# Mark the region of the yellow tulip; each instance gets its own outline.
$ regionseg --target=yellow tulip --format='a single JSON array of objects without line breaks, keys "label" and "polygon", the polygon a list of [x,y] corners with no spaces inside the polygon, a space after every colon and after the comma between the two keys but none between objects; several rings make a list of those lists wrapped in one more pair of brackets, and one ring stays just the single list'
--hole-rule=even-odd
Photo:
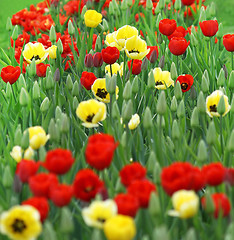
[{"label": "yellow tulip", "polygon": [[155,68],[153,71],[155,82],[156,86],[154,86],[158,89],[163,90],[171,86],[171,84],[174,88],[174,82],[171,78],[171,76],[170,72],[166,71],[162,71],[161,68]]},{"label": "yellow tulip", "polygon": [[127,40],[132,37],[134,36],[138,36],[138,30],[136,28],[129,25],[126,25],[118,29],[116,35],[113,36],[118,44],[123,48],[125,47],[126,40]]},{"label": "yellow tulip", "polygon": [[115,32],[107,34],[106,36],[105,43],[107,46],[115,47],[120,51],[124,48],[120,45],[118,43],[116,39],[117,30],[116,32],[115,30]]},{"label": "yellow tulip", "polygon": [[138,114],[134,114],[130,120],[128,124],[128,126],[130,130],[134,130],[138,126],[140,122],[140,118]]},{"label": "yellow tulip", "polygon": [[134,36],[126,40],[125,47],[125,52],[128,57],[132,59],[137,59],[141,60],[149,53],[150,49],[147,49],[147,45],[145,41],[143,40],[138,36]]},{"label": "yellow tulip", "polygon": [[[119,74],[122,78],[123,72],[123,61],[120,65],[117,63],[112,64],[111,66],[112,68],[112,74],[116,74],[116,76],[118,72]],[[111,77],[110,66],[110,65],[107,65],[105,68],[105,72],[109,72],[108,73]]]},{"label": "yellow tulip", "polygon": [[84,101],[79,104],[76,110],[76,113],[79,118],[83,121],[82,125],[88,128],[98,127],[98,122],[101,121],[105,120],[106,116],[106,106],[105,104],[94,99],[89,99],[91,100]]},{"label": "yellow tulip", "polygon": [[28,128],[29,134],[29,144],[31,148],[35,150],[40,148],[40,147],[45,145],[49,138],[49,135],[46,135],[46,133],[44,129],[40,126],[36,126]]},{"label": "yellow tulip", "polygon": [[94,10],[87,10],[84,15],[85,25],[88,27],[94,28],[98,26],[98,24],[102,22],[102,14],[101,14]]},{"label": "yellow tulip", "polygon": [[11,152],[10,153],[11,157],[17,162],[20,162],[22,158],[22,153],[23,151],[21,147],[19,146],[14,146]]},{"label": "yellow tulip", "polygon": [[25,46],[23,53],[22,53],[25,60],[29,63],[31,63],[34,58],[36,64],[43,62],[47,57],[49,53],[47,49],[46,51],[43,45],[43,44],[38,42],[34,43],[28,42]]},{"label": "yellow tulip", "polygon": [[228,102],[228,97],[220,90],[216,90],[210,95],[206,98],[206,110],[207,114],[211,117],[219,117],[220,115],[217,111],[217,107],[220,100],[222,96],[223,96],[225,104],[225,111],[223,115],[222,116],[226,115],[229,111],[230,111],[231,107]]},{"label": "yellow tulip", "polygon": [[57,47],[56,45],[53,45],[48,49],[49,53],[49,57],[52,59],[56,59],[56,55]]}]

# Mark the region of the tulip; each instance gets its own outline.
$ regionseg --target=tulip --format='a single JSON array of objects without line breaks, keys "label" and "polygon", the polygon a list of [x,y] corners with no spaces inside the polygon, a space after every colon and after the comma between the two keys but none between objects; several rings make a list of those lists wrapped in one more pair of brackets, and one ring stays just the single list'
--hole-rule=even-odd
[{"label": "tulip", "polygon": [[95,28],[99,25],[98,24],[102,22],[102,14],[101,14],[94,10],[87,10],[84,15],[85,25],[88,27]]},{"label": "tulip", "polygon": [[159,29],[160,33],[162,33],[164,35],[168,36],[172,34],[176,29],[177,25],[176,21],[173,19],[169,20],[171,19],[164,19],[160,21],[159,24]]},{"label": "tulip", "polygon": [[234,52],[234,34],[227,34],[223,36],[223,44],[226,50],[230,52]]},{"label": "tulip", "polygon": [[6,83],[9,82],[10,84],[14,84],[18,79],[21,73],[21,70],[19,66],[14,67],[12,66],[6,66],[8,67],[3,67],[1,71],[1,76],[2,80]]},{"label": "tulip", "polygon": [[187,42],[185,38],[179,37],[173,37],[169,43],[168,47],[172,54],[176,55],[177,56],[184,54],[186,50],[190,43],[190,41]]},{"label": "tulip", "polygon": [[200,27],[204,36],[208,37],[212,37],[213,36],[217,33],[218,29],[218,24],[217,20],[209,20],[205,21],[199,22]]},{"label": "tulip", "polygon": [[119,50],[115,47],[111,47],[109,46],[106,48],[101,50],[103,51],[101,52],[102,54],[103,61],[107,64],[114,64],[118,59],[120,54]]}]

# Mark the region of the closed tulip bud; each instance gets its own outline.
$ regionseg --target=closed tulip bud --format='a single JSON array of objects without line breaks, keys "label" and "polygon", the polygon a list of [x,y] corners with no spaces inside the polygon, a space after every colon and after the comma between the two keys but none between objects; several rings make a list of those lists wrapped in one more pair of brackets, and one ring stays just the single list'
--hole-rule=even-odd
[{"label": "closed tulip bud", "polygon": [[153,70],[152,68],[151,70],[148,77],[148,83],[147,84],[150,89],[155,89],[155,82]]},{"label": "closed tulip bud", "polygon": [[130,81],[126,81],[128,82],[126,83],[123,91],[123,97],[125,100],[129,100],[132,96],[132,92],[131,85]]},{"label": "closed tulip bud", "polygon": [[107,73],[106,78],[106,88],[108,93],[109,91],[109,94],[115,94],[116,90],[116,86],[117,76],[114,74],[111,78]]},{"label": "closed tulip bud", "polygon": [[40,106],[40,111],[44,113],[45,112],[49,109],[50,103],[49,99],[47,96],[42,102]]},{"label": "closed tulip bud", "polygon": [[50,29],[49,34],[50,41],[54,44],[56,41],[56,34],[55,27],[52,25]]},{"label": "closed tulip bud", "polygon": [[165,5],[165,4],[164,0],[159,0],[158,5],[159,5],[159,9],[162,10],[164,9]]},{"label": "closed tulip bud", "polygon": [[27,130],[26,129],[23,133],[23,135],[21,141],[21,145],[22,149],[27,149],[29,146],[29,131]]},{"label": "closed tulip bud", "polygon": [[87,10],[87,6],[85,4],[84,7],[82,9],[81,15],[81,19],[84,20],[84,15]]},{"label": "closed tulip bud", "polygon": [[167,105],[165,93],[164,91],[161,91],[157,102],[156,110],[159,115],[164,115],[166,113],[167,109]]},{"label": "closed tulip bud", "polygon": [[206,104],[204,96],[202,91],[200,91],[197,102],[197,107],[200,113],[206,113]]},{"label": "closed tulip bud", "polygon": [[104,31],[108,31],[109,30],[109,26],[107,21],[105,20],[107,19],[103,19],[102,23],[103,25]]},{"label": "closed tulip bud", "polygon": [[69,120],[68,116],[66,114],[62,114],[62,116],[60,128],[61,132],[66,133],[68,132],[70,127]]},{"label": "closed tulip bud", "polygon": [[234,111],[234,96],[233,96],[231,104],[231,108],[230,111],[233,115]]},{"label": "closed tulip bud", "polygon": [[177,102],[177,100],[175,96],[174,95],[171,102],[171,106],[170,107],[172,112],[176,112],[177,110],[177,105],[178,107]]},{"label": "closed tulip bud", "polygon": [[62,118],[62,111],[60,107],[58,105],[55,110],[55,119],[57,120]]},{"label": "closed tulip bud", "polygon": [[99,229],[94,229],[91,236],[90,240],[102,240],[103,239],[101,230]]},{"label": "closed tulip bud", "polygon": [[[115,13],[114,8],[112,1],[109,3],[109,14],[112,15]],[[127,0],[126,1],[126,6],[127,4]]]},{"label": "closed tulip bud", "polygon": [[54,81],[59,82],[60,80],[60,72],[58,67],[55,71],[54,76]]},{"label": "closed tulip bud", "polygon": [[151,111],[149,107],[146,107],[145,112],[143,118],[143,126],[145,129],[149,129],[153,126],[152,117]]},{"label": "closed tulip bud", "polygon": [[8,82],[7,81],[6,88],[6,96],[8,99],[12,97],[13,95],[11,84]]},{"label": "closed tulip bud", "polygon": [[206,145],[204,141],[205,140],[200,140],[198,147],[198,151],[197,156],[199,161],[202,162],[206,162],[204,161],[208,160],[208,155]]},{"label": "closed tulip bud", "polygon": [[190,37],[191,39],[191,44],[193,47],[197,47],[198,45],[198,41],[196,37],[195,37],[193,33],[192,32]]},{"label": "closed tulip bud", "polygon": [[127,0],[127,3],[128,7],[132,6],[132,0]]},{"label": "closed tulip bud", "polygon": [[184,240],[197,240],[196,234],[196,230],[195,232],[194,228],[191,228],[186,232]]},{"label": "closed tulip bud", "polygon": [[228,85],[230,89],[234,89],[234,70],[232,70],[229,77]]},{"label": "closed tulip bud", "polygon": [[57,45],[58,53],[61,54],[63,53],[63,45],[61,39],[59,38],[56,44]]},{"label": "closed tulip bud", "polygon": [[152,0],[146,0],[146,9],[148,10],[152,10],[153,6]]},{"label": "closed tulip bud", "polygon": [[120,113],[119,108],[116,100],[113,104],[112,109],[112,117],[115,119],[120,119]]},{"label": "closed tulip bud", "polygon": [[13,179],[12,174],[10,168],[10,166],[8,165],[6,166],[5,167],[3,173],[2,179],[2,183],[3,187],[8,188],[10,188],[11,187],[13,183]]},{"label": "closed tulip bud", "polygon": [[60,226],[59,228],[62,233],[69,233],[73,231],[74,229],[74,225],[72,215],[72,213],[71,213],[69,208],[65,207],[64,206],[61,210]]},{"label": "closed tulip bud", "polygon": [[19,91],[20,90],[22,89],[20,88],[26,88],[26,84],[25,79],[23,75],[24,74],[20,74],[18,81],[18,86],[17,86]]},{"label": "closed tulip bud", "polygon": [[97,27],[96,28],[99,33],[101,33],[105,30],[104,29],[103,25],[99,23]]},{"label": "closed tulip bud", "polygon": [[177,120],[175,120],[173,121],[172,130],[172,139],[174,140],[178,140],[180,136],[180,130],[178,126]]},{"label": "closed tulip bud", "polygon": [[75,33],[75,29],[71,20],[69,20],[68,25],[68,33],[69,35],[73,35]]},{"label": "closed tulip bud", "polygon": [[48,90],[52,89],[54,86],[54,82],[53,77],[51,71],[49,71],[47,76],[46,77],[45,85],[45,89]]},{"label": "closed tulip bud", "polygon": [[39,99],[40,97],[40,88],[37,81],[35,81],[33,86],[32,91],[33,100]]},{"label": "closed tulip bud", "polygon": [[[159,15],[161,11],[159,7],[159,4],[157,4],[157,5],[154,12],[155,12],[155,15]],[[156,26],[158,29],[157,20],[156,22]],[[160,18],[159,22],[161,20]]]},{"label": "closed tulip bud", "polygon": [[21,125],[18,125],[18,126],[15,132],[14,139],[14,144],[16,145],[20,145],[22,137],[22,134]]},{"label": "closed tulip bud", "polygon": [[12,37],[13,40],[16,41],[18,37],[18,25],[16,25],[13,30]]},{"label": "closed tulip bud", "polygon": [[213,121],[212,120],[209,124],[209,125],[206,136],[206,140],[209,145],[214,145],[215,143],[216,137],[217,137],[215,125]]},{"label": "closed tulip bud", "polygon": [[142,61],[141,68],[141,70],[147,70],[148,66],[148,64],[149,60],[145,57]]},{"label": "closed tulip bud", "polygon": [[77,81],[75,81],[73,85],[72,92],[72,96],[77,96],[78,98],[79,94],[79,85]]},{"label": "closed tulip bud", "polygon": [[220,39],[222,38],[224,34],[223,25],[224,24],[220,23],[218,29],[218,33],[217,31],[216,36],[219,40]]},{"label": "closed tulip bud", "polygon": [[210,6],[209,13],[211,17],[215,17],[216,15],[216,8],[214,2],[210,2],[212,3],[208,6]]},{"label": "closed tulip bud", "polygon": [[30,77],[34,77],[36,74],[36,66],[35,59],[33,59],[31,63],[27,68],[28,71],[27,71]]},{"label": "closed tulip bud", "polygon": [[181,86],[179,82],[176,82],[175,89],[174,90],[174,94],[177,100],[181,100],[182,98],[182,93]]},{"label": "closed tulip bud", "polygon": [[192,86],[190,92],[190,97],[192,100],[196,100],[197,95],[196,90],[194,86]]},{"label": "closed tulip bud", "polygon": [[76,110],[79,104],[78,100],[76,96],[74,96],[73,99],[73,110]]},{"label": "closed tulip bud", "polygon": [[234,130],[232,130],[228,143],[227,147],[230,152],[234,152],[234,143],[233,145],[234,141]]},{"label": "closed tulip bud", "polygon": [[42,239],[57,240],[57,236],[52,224],[48,221],[45,221],[45,223],[43,225]]},{"label": "closed tulip bud", "polygon": [[157,239],[170,240],[169,232],[165,225],[160,225],[162,226],[157,226],[153,231],[153,238],[151,239]]},{"label": "closed tulip bud", "polygon": [[26,89],[24,88],[22,88],[20,94],[19,101],[21,106],[25,106],[24,107],[28,105],[30,101],[29,95]]},{"label": "closed tulip bud", "polygon": [[95,51],[97,52],[101,51],[102,45],[102,41],[100,36],[99,34],[96,40],[95,47]]},{"label": "closed tulip bud", "polygon": [[70,74],[69,74],[66,79],[66,86],[69,91],[71,91],[73,87],[73,82],[71,77]]},{"label": "closed tulip bud", "polygon": [[161,212],[161,208],[160,201],[158,194],[157,194],[154,192],[152,192],[150,196],[149,206],[148,210],[149,208],[149,211],[150,215],[155,217],[159,216]]},{"label": "closed tulip bud", "polygon": [[159,163],[158,164],[158,160],[155,164],[153,172],[153,181],[157,183],[160,183],[161,179],[160,180],[161,171],[161,167]]},{"label": "closed tulip bud", "polygon": [[222,95],[221,97],[218,104],[217,109],[218,113],[221,115],[223,115],[224,114],[226,110],[224,97]]},{"label": "closed tulip bud", "polygon": [[127,146],[127,136],[126,131],[124,131],[121,137],[121,140],[120,141],[122,146],[125,147]]},{"label": "closed tulip bud", "polygon": [[222,67],[219,73],[219,75],[217,80],[217,84],[220,88],[220,86],[224,86],[225,82],[225,73],[223,69]]},{"label": "closed tulip bud", "polygon": [[175,149],[174,143],[173,142],[169,136],[167,136],[166,139],[167,144],[172,151]]},{"label": "closed tulip bud", "polygon": [[165,120],[164,116],[157,115],[157,117],[156,121],[158,126],[162,128],[165,128]]},{"label": "closed tulip bud", "polygon": [[101,52],[96,52],[93,56],[93,61],[94,67],[101,67],[103,63],[102,55]]},{"label": "closed tulip bud", "polygon": [[39,157],[40,161],[44,162],[47,152],[44,146],[41,146],[38,151],[39,151]]},{"label": "closed tulip bud", "polygon": [[138,93],[139,89],[139,83],[138,82],[139,80],[137,76],[135,76],[132,83],[132,93],[134,94]]},{"label": "closed tulip bud", "polygon": [[50,136],[50,140],[53,141],[59,141],[59,130],[56,123],[55,124],[55,120],[52,118],[50,121],[48,128],[48,133]]},{"label": "closed tulip bud", "polygon": [[93,67],[93,57],[91,53],[87,54],[86,54],[84,62],[85,66],[85,67],[89,68]]},{"label": "closed tulip bud", "polygon": [[123,120],[124,122],[128,122],[131,118],[133,114],[133,105],[132,100],[128,100],[128,101],[125,108],[123,112]]},{"label": "closed tulip bud", "polygon": [[172,79],[175,80],[178,78],[178,75],[176,67],[174,62],[172,62],[170,70],[171,76]]},{"label": "closed tulip bud", "polygon": [[121,3],[120,9],[121,8],[122,10],[126,10],[128,8],[127,4],[127,0],[123,0]]},{"label": "closed tulip bud", "polygon": [[6,29],[7,31],[11,31],[13,28],[12,24],[11,19],[10,17],[7,18]]},{"label": "closed tulip bud", "polygon": [[164,68],[165,62],[165,56],[163,55],[160,60],[158,66],[159,67],[162,69]]},{"label": "closed tulip bud", "polygon": [[[156,25],[156,28],[159,29],[159,23],[162,19],[161,12],[160,14],[161,10],[159,9],[159,5],[157,5],[156,10],[155,8],[155,14],[157,14]],[[156,12],[157,10],[158,12],[157,13]],[[159,34],[161,34],[160,32]],[[162,36],[161,37],[162,39]]]},{"label": "closed tulip bud", "polygon": [[209,82],[206,78],[204,74],[203,73],[201,84],[201,90],[205,93],[207,93],[209,90]]},{"label": "closed tulip bud", "polygon": [[203,76],[208,80],[206,81],[210,82],[209,79],[209,75],[207,70],[205,70],[203,74]]},{"label": "closed tulip bud", "polygon": [[147,170],[152,173],[154,169],[155,165],[157,161],[157,159],[154,151],[151,151],[147,162]]},{"label": "closed tulip bud", "polygon": [[204,7],[202,5],[200,12],[199,21],[197,22],[201,22],[206,20],[206,12]]},{"label": "closed tulip bud", "polygon": [[196,106],[193,110],[191,117],[191,121],[190,119],[191,123],[191,125],[194,129],[195,128],[199,126],[199,113],[197,108]]},{"label": "closed tulip bud", "polygon": [[178,107],[177,112],[177,114],[178,118],[182,118],[185,117],[185,109],[184,102],[185,101],[181,100]]},{"label": "closed tulip bud", "polygon": [[176,0],[174,6],[175,10],[177,11],[181,9],[181,0]]},{"label": "closed tulip bud", "polygon": [[207,191],[205,195],[206,201],[205,207],[205,211],[209,214],[211,214],[215,211],[215,207],[214,202],[210,193],[210,192]]}]

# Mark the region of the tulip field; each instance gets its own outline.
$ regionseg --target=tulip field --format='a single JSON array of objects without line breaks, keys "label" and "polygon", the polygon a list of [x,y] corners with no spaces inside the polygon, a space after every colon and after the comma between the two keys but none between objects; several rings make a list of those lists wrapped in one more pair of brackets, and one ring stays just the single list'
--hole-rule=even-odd
[{"label": "tulip field", "polygon": [[[0,51],[0,240],[209,240],[234,240],[234,234],[234,26],[230,25],[229,16],[222,22],[219,5],[208,0],[45,0],[21,10],[8,17],[3,31],[7,39]],[[0,43],[6,38],[0,36]]]}]

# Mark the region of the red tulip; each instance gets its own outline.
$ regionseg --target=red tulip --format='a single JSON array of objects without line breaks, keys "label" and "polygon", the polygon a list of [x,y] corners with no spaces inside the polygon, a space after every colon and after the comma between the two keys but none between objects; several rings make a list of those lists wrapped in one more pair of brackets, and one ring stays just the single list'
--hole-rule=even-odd
[{"label": "red tulip", "polygon": [[120,54],[119,50],[115,47],[111,47],[109,46],[106,48],[101,50],[103,51],[101,52],[102,54],[103,61],[107,64],[114,64],[118,59]]},{"label": "red tulip", "polygon": [[229,183],[232,187],[234,184],[234,168],[226,168],[225,177],[225,182]]},{"label": "red tulip", "polygon": [[182,92],[185,92],[190,90],[192,86],[194,81],[193,76],[186,74],[187,75],[182,75],[178,76],[177,81],[176,79],[176,83],[178,81],[180,83]]},{"label": "red tulip", "polygon": [[94,74],[95,73],[89,72],[84,71],[84,73],[83,71],[80,79],[80,81],[82,86],[88,90],[91,90],[91,86],[92,86],[94,82],[97,78]]},{"label": "red tulip", "polygon": [[131,60],[127,62],[127,64],[130,72],[131,68],[131,65],[133,61],[132,71],[132,74],[135,75],[136,75],[140,74],[141,70],[142,60],[134,59],[135,60]]},{"label": "red tulip", "polygon": [[85,67],[89,68],[93,67],[93,58],[92,54],[86,54],[84,62],[85,66]]},{"label": "red tulip", "polygon": [[98,53],[95,53],[93,57],[93,61],[94,67],[101,67],[103,63],[102,53],[100,52],[96,52]]},{"label": "red tulip", "polygon": [[181,0],[182,4],[188,6],[189,6],[195,2],[195,0]]},{"label": "red tulip", "polygon": [[61,149],[59,148],[47,152],[46,158],[44,163],[43,166],[44,167],[49,171],[52,173],[59,174],[64,174],[68,171],[69,171],[71,167],[74,162],[74,157],[73,159],[71,151],[65,149]]},{"label": "red tulip", "polygon": [[73,195],[73,187],[68,185],[63,184],[59,184],[59,185],[52,186],[54,187],[50,189],[49,197],[52,202],[53,202],[55,206],[60,207],[61,207],[65,206],[69,204]]},{"label": "red tulip", "polygon": [[20,67],[18,66],[15,67],[11,66],[6,66],[8,67],[3,67],[1,71],[1,77],[5,83],[9,82],[10,84],[14,84],[18,79],[20,75],[21,71]]},{"label": "red tulip", "polygon": [[32,160],[25,160],[23,159],[17,164],[16,173],[22,182],[24,183],[28,182],[29,178],[37,173],[38,169],[39,169],[40,163]]},{"label": "red tulip", "polygon": [[130,194],[126,193],[121,193],[117,195],[116,195],[114,199],[118,208],[118,214],[120,214],[130,216],[134,218],[139,208],[139,203],[138,199],[134,196]]},{"label": "red tulip", "polygon": [[36,64],[36,73],[38,77],[45,77],[46,75],[46,71],[48,66],[49,68],[50,64],[38,63],[40,64]]},{"label": "red tulip", "polygon": [[95,134],[89,137],[87,146],[85,152],[85,157],[88,164],[98,170],[102,170],[109,167],[112,161],[114,154],[114,152],[118,144],[115,140],[113,136],[106,134],[100,133],[102,134]]},{"label": "red tulip", "polygon": [[147,49],[150,49],[150,51],[146,56],[148,60],[152,63],[154,63],[158,58],[158,53],[159,55],[158,51],[158,47],[156,46],[147,46]]},{"label": "red tulip", "polygon": [[184,27],[180,26],[178,26],[174,32],[170,35],[168,37],[169,41],[174,37],[182,37],[183,38],[187,35],[188,31],[187,30],[186,31]]},{"label": "red tulip", "polygon": [[22,202],[21,205],[28,205],[32,206],[38,210],[40,214],[40,221],[43,223],[46,218],[47,218],[49,210],[49,205],[47,199],[43,197],[32,197]]},{"label": "red tulip", "polygon": [[200,27],[204,36],[208,37],[212,37],[213,36],[217,33],[218,29],[218,24],[217,20],[206,20],[208,21],[199,22]]},{"label": "red tulip", "polygon": [[223,38],[223,44],[226,50],[230,52],[234,52],[234,34],[226,34],[228,35],[224,35]]},{"label": "red tulip", "polygon": [[173,37],[169,43],[168,47],[172,54],[177,56],[180,55],[184,54],[186,50],[190,43],[190,41],[187,42],[185,38],[179,37]]},{"label": "red tulip", "polygon": [[121,183],[126,187],[130,185],[130,184],[136,180],[141,180],[145,178],[146,176],[146,168],[141,165],[140,163],[136,162],[129,164],[125,166],[120,170],[119,174],[121,179]]},{"label": "red tulip", "polygon": [[164,35],[168,36],[172,34],[176,29],[177,25],[176,21],[173,19],[169,20],[171,19],[164,19],[160,21],[159,24],[159,31]]},{"label": "red tulip", "polygon": [[[23,47],[23,45],[29,42],[30,38],[30,36],[27,32],[23,31],[23,33],[18,35],[18,37],[15,42],[15,48],[22,47]],[[11,45],[13,48],[14,41],[11,36]]]}]

